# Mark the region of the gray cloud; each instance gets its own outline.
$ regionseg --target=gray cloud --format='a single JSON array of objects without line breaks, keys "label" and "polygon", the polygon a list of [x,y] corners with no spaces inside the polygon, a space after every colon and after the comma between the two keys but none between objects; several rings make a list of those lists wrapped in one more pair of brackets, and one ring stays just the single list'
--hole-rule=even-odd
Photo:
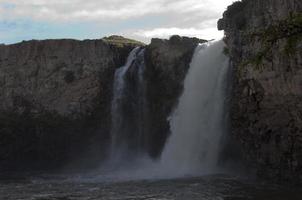
[{"label": "gray cloud", "polygon": [[203,30],[209,33],[216,28],[216,21],[221,16],[223,11],[233,0],[25,0],[0,0],[0,20],[10,20],[12,21],[26,18],[27,19],[39,22],[64,23],[115,23],[119,24],[123,23],[136,23],[135,20],[142,18],[152,20],[153,16],[158,21],[159,27],[145,27],[140,23],[135,30],[126,28],[120,33],[137,37],[142,37],[147,38],[152,36],[169,34],[186,33],[198,34],[195,36],[200,36]]}]

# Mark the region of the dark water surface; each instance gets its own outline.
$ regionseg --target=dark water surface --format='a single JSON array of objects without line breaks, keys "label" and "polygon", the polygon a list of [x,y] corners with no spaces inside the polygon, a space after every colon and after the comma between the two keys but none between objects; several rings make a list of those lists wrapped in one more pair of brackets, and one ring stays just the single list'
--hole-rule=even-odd
[{"label": "dark water surface", "polygon": [[63,177],[50,177],[43,176],[32,178],[18,178],[4,180],[0,180],[0,199],[3,200],[98,200],[96,199],[105,200],[204,200],[271,200],[302,200],[302,188],[296,187],[283,186],[275,184],[263,183],[225,175],[212,175],[195,178],[188,178],[164,180],[125,181],[123,182],[106,182],[96,181],[90,182],[86,180],[82,181],[79,179],[67,179]]}]

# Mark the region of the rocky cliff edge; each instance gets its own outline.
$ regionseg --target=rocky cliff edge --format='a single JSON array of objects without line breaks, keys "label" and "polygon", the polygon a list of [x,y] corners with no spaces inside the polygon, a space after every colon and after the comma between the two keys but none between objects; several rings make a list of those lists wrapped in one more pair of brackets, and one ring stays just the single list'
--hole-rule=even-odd
[{"label": "rocky cliff edge", "polygon": [[302,177],[302,2],[298,0],[242,0],[234,3],[224,12],[223,17],[218,23],[218,29],[224,30],[225,34],[224,40],[228,47],[223,51],[230,56],[233,73],[233,88],[231,114],[231,125],[232,137],[239,142],[243,156],[251,168],[256,168],[260,176],[281,180],[301,181]]}]

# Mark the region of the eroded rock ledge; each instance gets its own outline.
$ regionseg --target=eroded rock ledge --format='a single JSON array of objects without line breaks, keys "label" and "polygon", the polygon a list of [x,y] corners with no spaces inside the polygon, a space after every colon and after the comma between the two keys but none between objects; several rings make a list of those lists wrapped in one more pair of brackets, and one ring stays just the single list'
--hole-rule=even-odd
[{"label": "eroded rock ledge", "polygon": [[228,7],[218,25],[218,29],[225,31],[225,41],[228,47],[224,52],[229,54],[234,73],[231,115],[231,122],[232,135],[240,144],[245,159],[251,167],[255,167],[260,175],[271,178],[282,180],[294,180],[301,181],[302,177],[302,36],[302,2],[298,0],[241,0]]}]

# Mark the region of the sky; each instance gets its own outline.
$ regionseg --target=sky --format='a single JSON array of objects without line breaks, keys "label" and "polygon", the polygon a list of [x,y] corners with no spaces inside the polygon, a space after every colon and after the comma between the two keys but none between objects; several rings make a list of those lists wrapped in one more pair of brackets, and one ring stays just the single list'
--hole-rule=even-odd
[{"label": "sky", "polygon": [[217,30],[217,21],[222,15],[227,6],[231,4],[234,0],[0,0],[0,43],[9,44],[19,42],[23,40],[40,39],[58,39],[62,38],[85,39],[96,39],[111,35],[119,35],[149,43],[150,39],[155,37],[160,38],[166,38],[176,34],[184,36],[196,37],[204,39],[218,39],[223,36],[223,32]]}]

